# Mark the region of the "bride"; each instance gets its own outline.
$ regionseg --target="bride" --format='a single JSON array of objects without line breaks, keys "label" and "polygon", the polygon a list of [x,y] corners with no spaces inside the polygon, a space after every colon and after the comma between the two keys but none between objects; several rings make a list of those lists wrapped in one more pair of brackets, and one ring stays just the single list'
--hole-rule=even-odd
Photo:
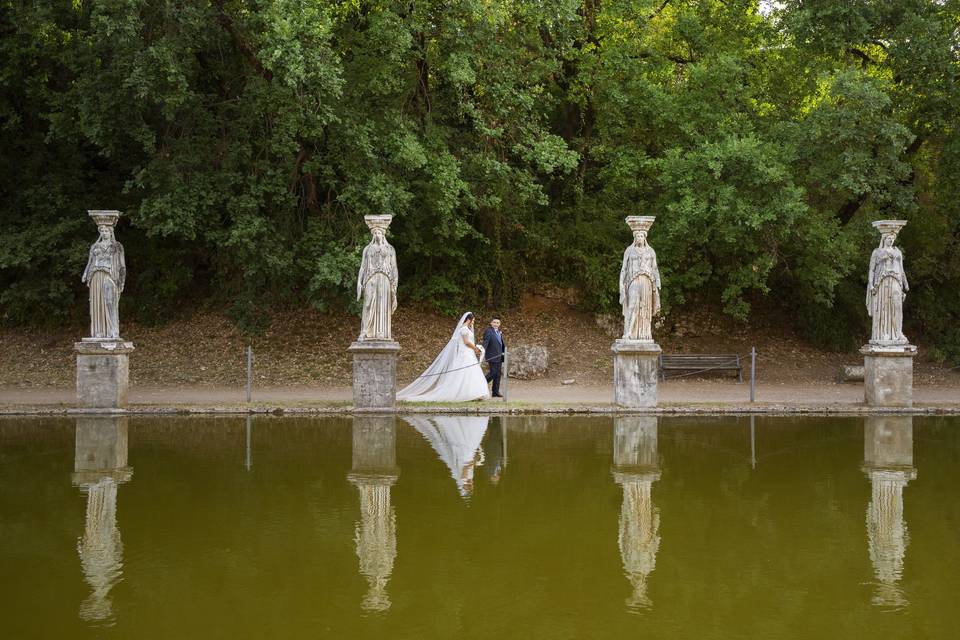
[{"label": "bride", "polygon": [[484,349],[476,345],[473,326],[474,314],[468,311],[461,318],[450,340],[430,366],[422,374],[409,385],[397,393],[397,400],[416,402],[421,401],[467,401],[489,398],[486,379],[479,364]]}]

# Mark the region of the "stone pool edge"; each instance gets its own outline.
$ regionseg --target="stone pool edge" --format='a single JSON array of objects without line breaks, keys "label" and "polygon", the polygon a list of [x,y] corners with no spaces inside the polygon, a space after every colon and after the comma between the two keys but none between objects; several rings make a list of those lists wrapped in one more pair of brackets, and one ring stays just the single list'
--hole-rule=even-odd
[{"label": "stone pool edge", "polygon": [[609,405],[536,405],[506,406],[420,405],[399,407],[394,410],[358,410],[349,405],[341,406],[295,406],[271,404],[253,404],[248,406],[224,405],[145,405],[129,407],[125,409],[101,409],[67,406],[0,406],[0,417],[35,416],[134,415],[150,416],[227,415],[337,416],[406,414],[489,415],[654,415],[672,416],[695,415],[960,415],[960,405],[939,405],[904,407],[870,407],[862,405],[812,405],[768,404],[762,405],[718,404],[662,406],[654,408],[624,409]]}]

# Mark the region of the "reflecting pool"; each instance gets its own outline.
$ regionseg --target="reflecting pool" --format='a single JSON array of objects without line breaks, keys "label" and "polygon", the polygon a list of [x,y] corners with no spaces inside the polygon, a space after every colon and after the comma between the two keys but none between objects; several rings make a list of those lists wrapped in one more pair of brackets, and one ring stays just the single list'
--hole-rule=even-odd
[{"label": "reflecting pool", "polygon": [[0,419],[0,636],[7,638],[753,638],[954,638],[960,623],[960,500],[960,418],[946,417],[470,417],[418,416],[319,419],[282,417]]}]

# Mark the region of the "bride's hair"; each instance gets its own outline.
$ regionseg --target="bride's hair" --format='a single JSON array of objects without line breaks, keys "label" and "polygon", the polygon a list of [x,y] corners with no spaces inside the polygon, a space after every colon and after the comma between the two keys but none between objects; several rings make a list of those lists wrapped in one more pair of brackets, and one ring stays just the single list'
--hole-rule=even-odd
[{"label": "bride's hair", "polygon": [[472,313],[467,313],[465,317],[464,318],[464,322],[466,322],[473,319],[474,318],[474,314]]}]

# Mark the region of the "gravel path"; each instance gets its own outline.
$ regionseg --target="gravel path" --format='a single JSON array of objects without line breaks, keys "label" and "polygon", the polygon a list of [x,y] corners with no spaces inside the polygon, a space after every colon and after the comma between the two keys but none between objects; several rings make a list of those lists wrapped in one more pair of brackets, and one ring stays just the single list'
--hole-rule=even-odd
[{"label": "gravel path", "polygon": [[[561,385],[554,382],[534,381],[530,382],[511,380],[509,384],[509,401],[528,405],[574,406],[579,405],[607,405],[612,403],[612,387],[608,385]],[[757,388],[757,402],[762,405],[812,406],[843,405],[854,407],[863,402],[862,384],[789,385],[785,384],[760,384]],[[668,381],[660,384],[660,405],[689,405],[693,407],[705,405],[749,405],[749,385],[726,380],[710,381]],[[169,406],[210,406],[243,404],[244,389],[233,387],[135,387],[130,390],[130,405]],[[350,404],[352,390],[348,387],[286,387],[254,388],[253,400],[257,404],[300,405],[337,403]],[[8,388],[0,388],[0,406],[8,409],[27,406],[73,405],[75,397],[73,388]],[[960,406],[960,386],[916,385],[914,393],[915,404],[921,406]]]}]

